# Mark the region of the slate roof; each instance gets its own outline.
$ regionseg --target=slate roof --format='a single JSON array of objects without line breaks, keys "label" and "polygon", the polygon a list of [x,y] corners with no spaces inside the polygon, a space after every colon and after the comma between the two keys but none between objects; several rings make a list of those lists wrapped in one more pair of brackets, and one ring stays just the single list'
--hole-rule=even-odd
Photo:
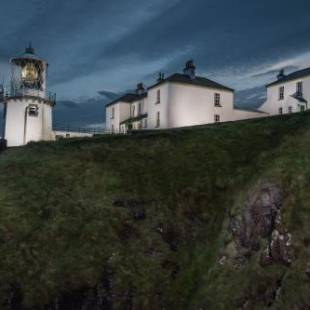
[{"label": "slate roof", "polygon": [[305,68],[307,69],[300,70],[284,76],[284,77],[265,86],[268,87],[280,84],[291,81],[303,78],[309,76],[310,76],[310,68]]},{"label": "slate roof", "polygon": [[31,45],[28,45],[30,46],[26,48],[24,53],[18,56],[13,57],[11,60],[11,62],[17,62],[23,59],[28,60],[40,61],[41,62],[47,63],[48,62],[44,59],[35,54],[35,50],[33,49]]},{"label": "slate roof", "polygon": [[229,91],[234,92],[234,91],[235,90],[225,86],[213,81],[206,78],[197,76],[195,79],[191,79],[188,75],[176,73],[161,81],[160,81],[153,85],[147,89],[151,89],[167,82],[172,82],[186,84],[211,88],[216,89]]},{"label": "slate roof", "polygon": [[131,103],[147,97],[147,94],[141,94],[129,93],[120,97],[106,105],[106,108],[115,104],[119,102]]}]

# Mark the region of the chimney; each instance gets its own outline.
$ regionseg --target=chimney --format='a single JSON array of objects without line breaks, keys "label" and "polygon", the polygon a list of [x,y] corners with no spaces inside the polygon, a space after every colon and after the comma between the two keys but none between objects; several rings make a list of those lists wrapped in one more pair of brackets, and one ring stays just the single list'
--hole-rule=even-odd
[{"label": "chimney", "polygon": [[284,69],[281,69],[279,72],[278,76],[277,74],[277,79],[280,80],[284,78],[286,76],[284,72]]},{"label": "chimney", "polygon": [[159,76],[157,80],[159,82],[164,81],[165,80],[165,76],[163,72],[162,74],[160,71]]},{"label": "chimney", "polygon": [[144,86],[143,83],[138,83],[137,86],[136,93],[139,95],[145,94],[146,91]]},{"label": "chimney", "polygon": [[195,79],[196,77],[196,65],[195,67],[194,62],[193,60],[189,60],[188,62],[187,60],[185,67],[183,71],[184,74],[189,76],[191,79]]}]

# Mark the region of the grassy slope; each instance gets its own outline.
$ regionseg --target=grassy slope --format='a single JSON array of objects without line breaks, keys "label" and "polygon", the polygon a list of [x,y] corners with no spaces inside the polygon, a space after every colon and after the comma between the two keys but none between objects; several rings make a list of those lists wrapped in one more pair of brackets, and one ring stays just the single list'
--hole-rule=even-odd
[{"label": "grassy slope", "polygon": [[[118,309],[129,301],[124,297],[130,291],[134,309],[237,309],[247,297],[256,295],[284,274],[282,296],[273,306],[280,309],[291,309],[306,302],[310,294],[309,281],[304,271],[309,260],[310,178],[310,113],[248,122],[130,137],[111,137],[32,144],[23,148],[10,150],[0,155],[0,304],[5,305],[9,284],[21,286],[25,305],[30,307],[46,304],[63,293],[84,287],[93,287],[100,281],[102,274],[110,274],[113,284],[114,308]],[[263,178],[274,180],[282,185],[285,191],[284,221],[292,236],[297,259],[291,267],[278,266],[260,267],[255,257],[241,270],[232,270],[217,263],[223,244],[228,237],[227,226],[228,210],[241,210],[248,189]],[[135,219],[130,208],[112,205],[116,199],[144,201],[146,217],[143,221]],[[261,301],[257,300],[257,309],[263,308]]]}]

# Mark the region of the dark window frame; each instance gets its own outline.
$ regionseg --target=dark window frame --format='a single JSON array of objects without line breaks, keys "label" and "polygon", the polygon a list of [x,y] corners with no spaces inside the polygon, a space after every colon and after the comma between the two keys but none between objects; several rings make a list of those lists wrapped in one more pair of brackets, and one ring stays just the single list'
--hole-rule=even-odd
[{"label": "dark window frame", "polygon": [[302,97],[303,95],[303,83],[304,82],[300,81],[296,83],[296,90],[297,96]]},{"label": "dark window frame", "polygon": [[160,104],[161,102],[161,91],[162,90],[158,89],[156,95],[157,99],[156,100],[156,104]]},{"label": "dark window frame", "polygon": [[221,102],[221,94],[219,93],[215,93],[214,96],[214,106],[217,107],[222,107]]},{"label": "dark window frame", "polygon": [[156,112],[156,128],[159,128],[160,126],[160,111]]},{"label": "dark window frame", "polygon": [[280,86],[279,89],[279,100],[284,100],[285,96],[285,87],[284,86]]},{"label": "dark window frame", "polygon": [[221,121],[220,115],[219,114],[215,114],[214,117],[214,122],[216,123],[220,123]]}]

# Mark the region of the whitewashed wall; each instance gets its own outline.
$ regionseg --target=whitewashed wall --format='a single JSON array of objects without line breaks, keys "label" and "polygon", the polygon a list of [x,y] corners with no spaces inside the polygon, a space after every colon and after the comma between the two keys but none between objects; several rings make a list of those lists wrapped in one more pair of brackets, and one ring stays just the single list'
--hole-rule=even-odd
[{"label": "whitewashed wall", "polygon": [[[260,107],[260,111],[266,112],[272,115],[279,115],[279,108],[283,108],[283,113],[287,115],[290,105],[292,108],[292,112],[300,112],[300,106],[302,103],[295,99],[290,96],[296,93],[296,86],[298,82],[303,82],[303,90],[304,98],[309,102],[308,105],[310,105],[310,77],[305,78],[287,82],[282,84],[275,85],[267,88],[267,99],[265,103]],[[284,100],[279,100],[279,88],[284,85]],[[307,107],[310,108],[310,106]]]},{"label": "whitewashed wall", "polygon": [[[130,117],[130,103],[120,102],[106,108],[106,130],[112,132],[112,124],[114,127],[114,133],[119,133],[121,129],[120,127],[120,123],[124,121]],[[115,110],[114,114],[114,118],[112,118],[112,112],[113,106]]]},{"label": "whitewashed wall", "polygon": [[[160,112],[160,129],[192,126],[206,124],[215,122],[215,115],[220,115],[220,121],[223,122],[231,120],[233,108],[234,93],[229,91],[219,90],[209,88],[177,83],[165,83],[149,90],[149,94],[148,98],[149,104],[148,108],[149,112],[148,120],[150,129],[156,128],[156,122],[157,112]],[[219,93],[221,97],[221,107],[215,107],[214,102],[214,97],[215,93]],[[157,92],[160,88],[161,94],[161,102],[157,105]]]},{"label": "whitewashed wall", "polygon": [[87,133],[76,132],[68,131],[54,131],[55,138],[76,138],[89,137],[93,137],[94,135],[95,134]]},{"label": "whitewashed wall", "polygon": [[[41,100],[34,100],[30,98],[22,98],[18,99],[10,99],[6,101],[6,108],[5,135],[9,147],[23,145],[31,141],[52,140],[54,139],[52,128],[52,106]],[[38,116],[29,116],[25,109],[31,104],[38,105]]]},{"label": "whitewashed wall", "polygon": [[[153,129],[157,128],[156,123],[157,116],[157,112],[160,112],[160,128],[158,129],[162,129],[169,128],[169,117],[168,113],[169,113],[168,109],[170,101],[170,90],[171,84],[169,83],[165,83],[163,84],[148,90],[148,129]],[[157,91],[160,90],[161,94],[160,103],[157,103]]]}]

